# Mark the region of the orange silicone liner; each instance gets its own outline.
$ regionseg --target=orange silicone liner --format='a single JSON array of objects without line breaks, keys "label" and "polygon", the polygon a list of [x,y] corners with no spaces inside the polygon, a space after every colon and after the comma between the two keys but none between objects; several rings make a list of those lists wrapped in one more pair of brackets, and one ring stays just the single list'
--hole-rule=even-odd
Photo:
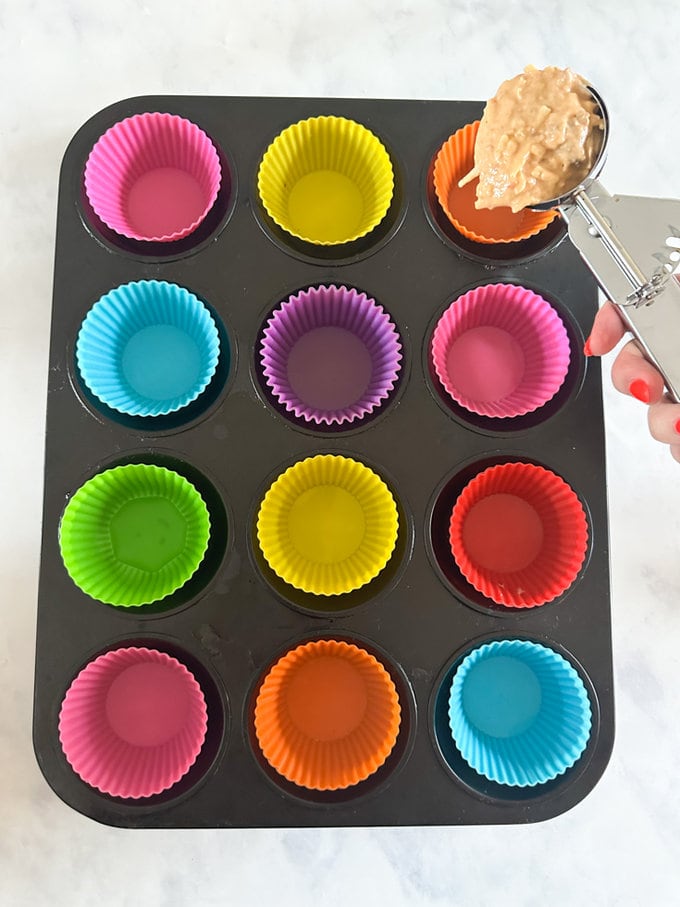
[{"label": "orange silicone liner", "polygon": [[254,721],[257,740],[267,762],[287,780],[307,789],[324,791],[344,789],[362,782],[382,766],[394,748],[400,730],[401,710],[395,684],[384,666],[371,654],[353,644],[324,638],[301,645],[282,656],[266,675],[256,699]]},{"label": "orange silicone liner", "polygon": [[474,179],[462,187],[457,184],[474,166],[474,150],[479,120],[456,131],[441,147],[436,157],[433,176],[436,196],[448,219],[458,232],[472,241],[487,244],[516,242],[534,236],[550,224],[558,215],[557,211],[537,211],[526,208],[514,214],[508,206],[491,209],[477,209],[475,205],[478,180]]}]

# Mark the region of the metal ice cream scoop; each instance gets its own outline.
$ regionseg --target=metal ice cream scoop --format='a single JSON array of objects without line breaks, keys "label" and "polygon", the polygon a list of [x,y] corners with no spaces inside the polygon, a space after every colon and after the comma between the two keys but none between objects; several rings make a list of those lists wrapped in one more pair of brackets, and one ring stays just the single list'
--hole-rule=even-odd
[{"label": "metal ice cream scoop", "polygon": [[604,125],[601,148],[593,166],[586,178],[565,195],[531,206],[539,210],[558,209],[568,226],[569,237],[596,278],[607,297],[615,303],[623,320],[636,339],[644,354],[663,376],[669,395],[673,401],[680,402],[680,282],[672,276],[680,255],[680,200],[617,195],[611,196],[597,179],[604,165],[609,137],[609,117],[605,104],[597,92],[590,87]]}]

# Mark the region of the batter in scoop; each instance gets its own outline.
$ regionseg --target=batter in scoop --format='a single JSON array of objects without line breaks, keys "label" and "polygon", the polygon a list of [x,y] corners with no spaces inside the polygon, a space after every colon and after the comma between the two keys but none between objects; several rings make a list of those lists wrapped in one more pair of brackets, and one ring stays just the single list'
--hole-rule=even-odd
[{"label": "batter in scoop", "polygon": [[514,212],[561,196],[576,186],[591,170],[601,146],[603,122],[596,112],[597,106],[583,78],[570,70],[551,67],[540,70],[528,65],[523,73],[503,83],[494,97],[487,102],[475,142],[474,167],[459,183],[459,187],[479,176],[476,205],[477,209],[507,206]]}]

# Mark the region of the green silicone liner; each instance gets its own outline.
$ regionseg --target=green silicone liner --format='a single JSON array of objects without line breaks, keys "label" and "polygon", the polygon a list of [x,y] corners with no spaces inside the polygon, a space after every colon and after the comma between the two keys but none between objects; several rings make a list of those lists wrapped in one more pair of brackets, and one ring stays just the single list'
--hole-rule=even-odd
[{"label": "green silicone liner", "polygon": [[96,475],[77,490],[64,511],[59,530],[59,544],[64,565],[74,583],[89,596],[105,603],[122,607],[138,606],[159,601],[183,586],[197,570],[206,552],[210,534],[210,519],[206,505],[198,491],[187,479],[168,469],[148,464],[131,464],[110,469]]}]

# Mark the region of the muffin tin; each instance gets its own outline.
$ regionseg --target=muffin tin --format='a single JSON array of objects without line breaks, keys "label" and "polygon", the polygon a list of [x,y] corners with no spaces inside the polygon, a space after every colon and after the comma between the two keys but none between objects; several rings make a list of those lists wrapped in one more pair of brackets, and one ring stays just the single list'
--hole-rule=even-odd
[{"label": "muffin tin", "polygon": [[[433,178],[437,152],[456,131],[478,121],[484,105],[477,102],[388,101],[359,99],[144,97],[123,101],[98,113],[79,130],[66,152],[60,178],[48,396],[42,557],[40,566],[33,741],[39,765],[52,789],[71,807],[103,823],[132,827],[262,827],[503,824],[544,820],[572,808],[595,786],[610,757],[614,735],[604,431],[599,364],[581,353],[597,306],[597,288],[557,217],[530,237],[514,242],[482,243],[457,231],[439,203]],[[159,600],[122,607],[92,598],[72,578],[59,551],[65,510],[86,482],[111,469],[138,463],[172,471],[192,484],[209,510],[210,533],[201,563],[183,584]],[[508,607],[466,579],[450,547],[451,514],[465,487],[485,470],[515,462],[549,470],[567,483],[588,526],[568,584],[538,606]],[[526,772],[521,786],[492,780],[464,759],[453,735],[452,685],[462,661],[486,644],[522,651],[521,641],[533,642],[577,684],[569,694],[588,714],[579,727],[581,745],[550,779]],[[201,734],[185,765],[153,794],[145,787],[88,783],[72,767],[73,708],[62,705],[86,667],[148,656],[155,665],[168,663],[194,678],[203,696],[196,707]],[[163,282],[189,290],[211,315],[219,340],[219,360],[196,394],[151,416],[146,409],[109,406],[91,387],[76,352],[82,323],[96,302],[116,288],[139,282]],[[540,405],[505,419],[467,408],[447,393],[431,360],[434,327],[453,302],[477,287],[493,284],[522,287],[548,302],[565,327],[570,353],[558,390]],[[318,588],[292,578],[264,553],[258,534],[260,507],[269,489],[287,469],[312,458],[358,461],[386,491],[397,513],[385,560],[352,584]],[[123,235],[97,217],[85,188],[85,167],[94,145],[117,123],[148,113],[173,114],[199,126],[213,144],[221,170],[220,188],[198,224],[158,242]],[[348,240],[309,242],[274,220],[257,189],[260,164],[275,138],[300,121],[335,117],[359,123],[380,140],[391,161],[393,189],[386,215]],[[399,354],[378,399],[348,415],[315,418],[266,376],[259,351],[275,312],[294,297],[334,293],[373,300],[397,330]],[[385,719],[378,756],[362,774],[330,772],[341,783],[298,782],[329,773],[284,772],[277,750],[283,732],[267,699],[292,656],[303,649],[347,660],[320,676],[300,708],[313,736],[341,734],[330,720],[368,709],[372,734]],[[106,706],[107,719],[136,735],[135,745],[150,745],[151,731],[125,707],[157,709],[157,685],[137,696],[129,676]],[[375,685],[374,669],[385,689],[372,706],[345,702],[355,683],[354,665]],[[330,676],[347,678],[331,690],[328,709],[320,693]],[[326,497],[310,518],[323,521],[330,505]],[[549,715],[549,737],[566,724]],[[76,729],[77,748],[93,733]],[[524,677],[519,667],[502,676]]]}]

